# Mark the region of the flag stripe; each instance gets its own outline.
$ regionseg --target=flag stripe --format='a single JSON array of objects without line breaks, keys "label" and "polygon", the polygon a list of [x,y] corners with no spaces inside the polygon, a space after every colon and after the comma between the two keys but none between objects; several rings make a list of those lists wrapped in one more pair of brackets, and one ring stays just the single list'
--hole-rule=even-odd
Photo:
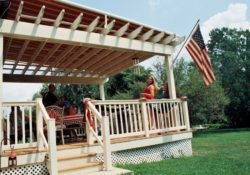
[{"label": "flag stripe", "polygon": [[190,40],[186,47],[194,62],[199,69],[203,76],[204,81],[206,86],[207,86],[214,82],[215,81],[215,77],[212,68],[212,66],[209,55],[204,42],[203,39],[202,34],[201,34],[199,25],[198,25],[195,31],[192,35]]}]

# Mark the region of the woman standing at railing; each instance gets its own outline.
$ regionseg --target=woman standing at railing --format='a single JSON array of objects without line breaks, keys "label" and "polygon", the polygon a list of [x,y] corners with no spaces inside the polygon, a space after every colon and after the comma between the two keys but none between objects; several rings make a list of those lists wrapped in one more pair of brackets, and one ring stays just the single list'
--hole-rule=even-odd
[{"label": "woman standing at railing", "polygon": [[157,82],[156,82],[154,77],[151,75],[149,75],[146,81],[147,85],[143,92],[142,94],[141,92],[141,97],[147,99],[155,99],[155,98],[157,94],[157,88],[158,90]]},{"label": "woman standing at railing", "polygon": [[[141,92],[141,95],[142,99],[151,100],[155,99],[155,98],[157,94],[158,87],[157,83],[155,79],[152,75],[149,75],[146,82],[147,84],[146,88],[144,90],[142,94]],[[153,113],[154,112],[152,108],[152,105],[150,105],[149,115],[151,128],[154,128],[155,126],[155,121]]]}]

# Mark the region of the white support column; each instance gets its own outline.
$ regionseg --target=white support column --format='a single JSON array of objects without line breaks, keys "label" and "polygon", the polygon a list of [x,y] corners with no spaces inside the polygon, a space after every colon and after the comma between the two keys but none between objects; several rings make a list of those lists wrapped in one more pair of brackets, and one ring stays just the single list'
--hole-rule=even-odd
[{"label": "white support column", "polygon": [[4,35],[0,34],[0,129],[1,127],[0,132],[0,142],[3,138],[3,126],[2,128],[3,124],[2,122],[3,116],[2,116],[3,114],[2,104],[3,102],[3,36]]},{"label": "white support column", "polygon": [[42,103],[42,99],[41,98],[37,98],[36,101],[36,129],[37,133],[36,134],[38,143],[37,147],[38,145],[38,149],[40,152],[43,148],[43,145],[41,140],[42,140],[41,136],[39,131],[43,130],[43,118],[41,110],[39,106],[39,103]]},{"label": "white support column", "polygon": [[47,135],[49,147],[49,171],[51,175],[56,175],[58,174],[57,157],[57,153],[56,138],[56,134],[55,121],[54,119],[50,119],[48,122],[47,128],[48,126],[48,131]]},{"label": "white support column", "polygon": [[102,127],[103,125],[102,130],[103,135],[104,151],[104,169],[105,171],[109,171],[112,170],[112,165],[111,148],[110,139],[109,122],[109,118],[106,116],[105,115],[102,119]]},{"label": "white support column", "polygon": [[105,94],[104,87],[104,83],[103,83],[99,85],[100,97],[101,100],[105,100]]},{"label": "white support column", "polygon": [[187,98],[188,97],[185,96],[181,97],[182,103],[182,104],[184,119],[187,131],[190,131],[190,127],[189,114],[188,109]]},{"label": "white support column", "polygon": [[165,62],[167,70],[168,86],[169,93],[170,99],[176,99],[176,91],[175,82],[173,70],[173,63],[171,55],[166,55],[165,58]]}]

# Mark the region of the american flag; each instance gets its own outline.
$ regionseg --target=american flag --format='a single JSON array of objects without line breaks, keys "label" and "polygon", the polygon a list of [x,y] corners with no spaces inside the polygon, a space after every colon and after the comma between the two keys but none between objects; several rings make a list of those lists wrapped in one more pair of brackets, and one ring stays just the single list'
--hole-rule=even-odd
[{"label": "american flag", "polygon": [[198,25],[195,31],[191,37],[191,38],[186,46],[186,48],[191,56],[193,60],[199,69],[203,76],[205,83],[206,87],[215,81],[215,77],[213,72],[211,63],[210,58],[203,39],[202,34],[201,34],[199,25]]}]

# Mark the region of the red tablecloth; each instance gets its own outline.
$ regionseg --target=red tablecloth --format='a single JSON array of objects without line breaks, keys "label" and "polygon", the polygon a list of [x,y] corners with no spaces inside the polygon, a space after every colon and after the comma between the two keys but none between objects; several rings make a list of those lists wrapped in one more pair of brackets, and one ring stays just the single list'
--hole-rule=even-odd
[{"label": "red tablecloth", "polygon": [[78,114],[74,115],[70,115],[64,116],[64,124],[66,125],[79,124],[83,124],[83,116],[84,118],[83,114]]}]

